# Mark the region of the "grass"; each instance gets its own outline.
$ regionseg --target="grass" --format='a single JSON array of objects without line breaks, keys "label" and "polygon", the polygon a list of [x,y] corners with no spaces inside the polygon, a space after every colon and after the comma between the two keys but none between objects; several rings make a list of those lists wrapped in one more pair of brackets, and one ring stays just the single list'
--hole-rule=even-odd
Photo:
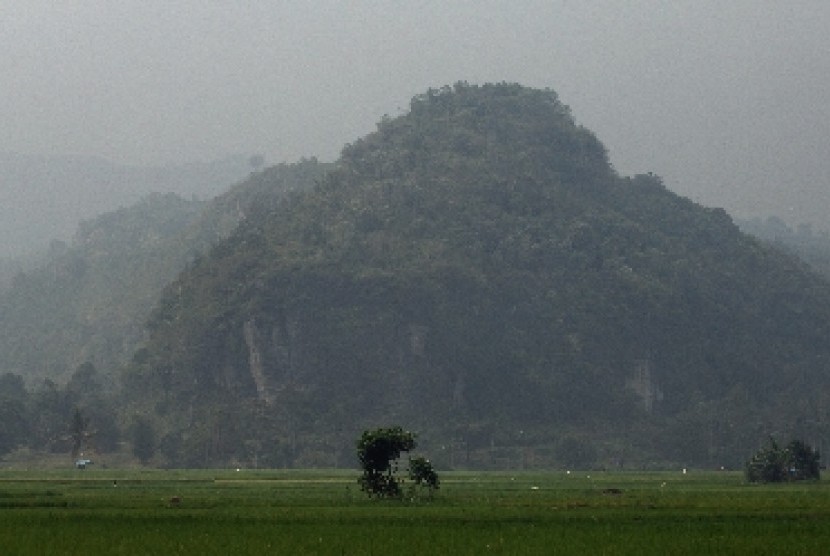
[{"label": "grass", "polygon": [[401,502],[368,500],[356,487],[357,472],[273,471],[124,471],[90,469],[82,471],[38,472],[0,471],[0,548],[7,554],[453,554],[824,554],[830,542],[830,487],[820,483],[757,486],[745,484],[738,473],[524,473],[514,475],[489,473],[444,473],[441,489],[432,500],[424,497]]}]

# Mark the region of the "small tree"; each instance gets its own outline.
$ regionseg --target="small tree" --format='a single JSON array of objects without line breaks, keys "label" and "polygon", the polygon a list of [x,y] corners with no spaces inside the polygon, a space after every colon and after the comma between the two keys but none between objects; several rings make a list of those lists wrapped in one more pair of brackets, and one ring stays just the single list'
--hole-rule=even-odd
[{"label": "small tree", "polygon": [[422,457],[410,458],[409,465],[409,478],[414,481],[414,485],[421,486],[428,488],[430,495],[439,488],[439,479],[430,461]]},{"label": "small tree", "polygon": [[370,496],[375,496],[379,498],[399,498],[401,494],[400,481],[396,475],[397,469],[397,462],[402,452],[408,452],[416,447],[415,434],[404,430],[400,427],[392,427],[364,431],[357,444],[358,456],[364,473],[358,480],[362,490]]},{"label": "small tree", "polygon": [[788,470],[790,480],[801,480],[820,479],[820,453],[799,440],[794,440],[786,448],[787,457],[789,465]]},{"label": "small tree", "polygon": [[770,438],[769,445],[759,450],[746,464],[746,477],[751,482],[780,482],[813,479],[820,479],[819,465],[820,455],[818,451],[811,448],[799,440],[792,441],[783,449],[778,446],[774,439]]}]

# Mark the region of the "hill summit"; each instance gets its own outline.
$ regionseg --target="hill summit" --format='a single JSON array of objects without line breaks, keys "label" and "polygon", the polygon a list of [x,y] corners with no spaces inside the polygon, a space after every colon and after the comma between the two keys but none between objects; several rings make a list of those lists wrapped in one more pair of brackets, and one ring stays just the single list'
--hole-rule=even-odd
[{"label": "hill summit", "polygon": [[825,425],[830,355],[830,288],[800,263],[742,234],[723,210],[702,207],[667,190],[656,175],[617,176],[599,139],[577,124],[554,92],[501,83],[476,86],[461,83],[413,97],[408,114],[380,120],[376,131],[345,147],[333,170],[312,190],[251,211],[235,232],[188,268],[166,291],[149,323],[150,338],[126,374],[125,391],[134,409],[153,413],[164,457],[174,465],[206,465],[253,458],[270,465],[337,465],[352,456],[354,440],[361,429],[398,422],[421,432],[422,443],[441,465],[481,466],[638,464],[676,462],[707,465],[737,464],[771,432],[816,432]]}]

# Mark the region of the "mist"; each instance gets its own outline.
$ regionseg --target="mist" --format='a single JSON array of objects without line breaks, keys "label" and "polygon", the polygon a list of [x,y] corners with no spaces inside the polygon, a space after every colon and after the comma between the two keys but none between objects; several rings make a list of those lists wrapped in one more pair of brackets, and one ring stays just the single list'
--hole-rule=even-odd
[{"label": "mist", "polygon": [[[461,80],[476,83],[506,81],[554,89],[579,123],[597,133],[621,175],[650,172],[661,175],[670,189],[706,205],[722,206],[738,217],[777,215],[792,223],[807,222],[827,229],[830,204],[830,108],[827,103],[830,67],[830,2],[809,0],[784,3],[770,0],[696,1],[606,1],[436,2],[242,2],[105,2],[100,0],[72,3],[12,0],[4,3],[0,29],[2,92],[0,152],[29,156],[95,156],[114,164],[140,166],[207,162],[231,155],[263,154],[269,164],[309,156],[333,160],[343,145],[372,130],[383,114],[396,115],[406,110],[411,96]],[[3,220],[20,219],[26,184],[0,182]]]}]

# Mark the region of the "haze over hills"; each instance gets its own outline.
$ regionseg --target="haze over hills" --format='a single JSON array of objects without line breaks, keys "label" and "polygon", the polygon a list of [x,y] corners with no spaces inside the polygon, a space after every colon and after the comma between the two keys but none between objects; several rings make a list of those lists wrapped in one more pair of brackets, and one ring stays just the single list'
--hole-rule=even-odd
[{"label": "haze over hills", "polygon": [[[241,464],[333,466],[352,457],[354,436],[363,427],[396,422],[417,429],[440,465],[507,467],[522,465],[736,465],[770,434],[798,434],[820,443],[828,434],[830,286],[802,263],[741,233],[724,211],[702,207],[667,190],[656,175],[619,176],[610,165],[603,145],[591,132],[578,125],[554,92],[508,84],[473,86],[462,83],[413,97],[408,114],[379,121],[376,131],[346,146],[336,164],[305,160],[256,172],[210,202],[160,193],[83,223],[70,244],[54,243],[45,267],[19,275],[0,302],[0,396],[34,385],[28,428],[18,431],[19,442],[37,438],[36,449],[65,450],[61,433],[74,407],[87,413],[112,450],[137,423],[152,433],[155,464],[182,466]],[[13,444],[0,434],[0,454]],[[101,398],[100,382],[108,384],[108,398]]]},{"label": "haze over hills", "polygon": [[21,257],[44,252],[52,238],[68,242],[81,221],[93,218],[107,212],[134,204],[150,193],[175,193],[186,198],[196,197],[205,201],[224,191],[232,184],[246,177],[252,169],[246,156],[235,156],[205,163],[189,163],[156,167],[124,166],[99,158],[84,156],[39,156],[8,153],[0,153],[0,258]]},{"label": "haze over hills", "polygon": [[210,201],[183,198],[172,193],[148,195],[136,203],[82,222],[69,243],[53,242],[41,267],[28,270],[16,276],[7,291],[0,290],[0,371],[22,375],[30,385],[45,379],[65,383],[77,366],[90,362],[106,376],[117,376],[117,371],[130,357],[144,337],[144,325],[162,290],[187,264],[233,230],[241,219],[261,206],[267,206],[289,191],[310,188],[326,169],[326,165],[311,160],[291,165],[279,165],[251,175],[248,179]]},{"label": "haze over hills", "polygon": [[381,120],[377,131],[348,145],[333,170],[315,190],[251,214],[230,237],[195,262],[166,290],[150,322],[150,338],[127,373],[124,392],[132,411],[150,415],[161,437],[164,459],[177,465],[212,464],[257,456],[273,465],[336,465],[362,426],[402,421],[443,446],[463,446],[465,464],[490,466],[524,446],[549,464],[580,453],[583,466],[629,460],[734,465],[771,432],[827,434],[830,286],[804,264],[741,233],[723,210],[705,208],[669,192],[655,175],[617,176],[603,146],[590,131],[578,126],[554,92],[507,84],[478,86],[460,84],[414,97],[407,115]]},{"label": "haze over hills", "polygon": [[365,134],[381,114],[401,115],[410,97],[426,88],[465,79],[472,82],[507,80],[537,87],[554,86],[587,126],[603,139],[615,168],[624,176],[654,171],[670,190],[708,206],[719,206],[740,219],[776,215],[790,225],[812,223],[817,230],[830,230],[830,112],[826,98],[830,83],[830,1],[729,0],[594,2],[531,0],[519,2],[447,2],[436,0],[388,3],[381,10],[373,1],[329,2],[192,2],[176,9],[146,1],[113,7],[106,0],[92,0],[58,9],[49,2],[5,0],[2,11],[8,24],[0,35],[2,73],[13,86],[5,87],[0,151],[98,154],[117,162],[141,164],[214,159],[225,153],[262,153],[272,161],[293,161],[306,154],[333,161],[345,143]]}]

